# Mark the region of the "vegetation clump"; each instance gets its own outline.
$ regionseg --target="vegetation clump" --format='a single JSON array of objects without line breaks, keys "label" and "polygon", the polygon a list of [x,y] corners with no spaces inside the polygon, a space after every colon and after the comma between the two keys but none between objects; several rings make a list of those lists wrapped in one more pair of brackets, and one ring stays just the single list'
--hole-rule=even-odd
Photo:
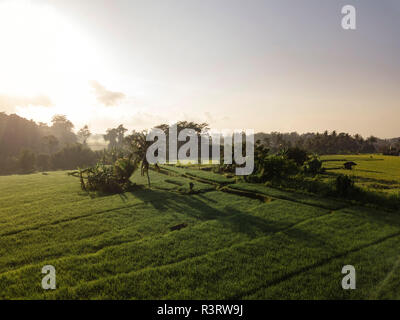
[{"label": "vegetation clump", "polygon": [[336,177],[335,184],[335,189],[337,194],[341,196],[346,196],[350,194],[351,192],[355,190],[354,179],[353,177],[346,175],[339,175]]},{"label": "vegetation clump", "polygon": [[305,163],[303,168],[304,172],[304,173],[309,174],[314,176],[320,173],[322,173],[324,172],[324,168],[322,166],[323,162],[316,156],[314,156],[314,157],[310,159]]},{"label": "vegetation clump", "polygon": [[138,167],[138,160],[132,160],[132,155],[127,158],[121,158],[115,161],[114,165],[107,165],[100,162],[96,164],[96,166],[74,172],[73,175],[79,175],[82,190],[87,191],[98,191],[106,193],[121,193],[130,189],[132,185],[130,178]]},{"label": "vegetation clump", "polygon": [[289,160],[293,160],[296,164],[298,166],[302,166],[309,158],[307,151],[302,149],[298,147],[292,147],[282,151],[281,154],[282,156]]},{"label": "vegetation clump", "polygon": [[289,176],[298,173],[299,169],[295,162],[286,158],[282,156],[272,155],[259,160],[257,168],[255,168],[255,172],[251,180],[253,182],[279,181]]}]

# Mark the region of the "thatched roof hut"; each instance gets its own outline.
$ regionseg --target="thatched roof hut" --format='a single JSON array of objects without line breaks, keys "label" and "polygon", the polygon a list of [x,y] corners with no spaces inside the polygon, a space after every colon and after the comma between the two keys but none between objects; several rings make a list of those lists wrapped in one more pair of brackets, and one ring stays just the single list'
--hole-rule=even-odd
[{"label": "thatched roof hut", "polygon": [[358,165],[354,162],[351,161],[344,163],[344,168],[348,170],[352,170],[352,167]]}]

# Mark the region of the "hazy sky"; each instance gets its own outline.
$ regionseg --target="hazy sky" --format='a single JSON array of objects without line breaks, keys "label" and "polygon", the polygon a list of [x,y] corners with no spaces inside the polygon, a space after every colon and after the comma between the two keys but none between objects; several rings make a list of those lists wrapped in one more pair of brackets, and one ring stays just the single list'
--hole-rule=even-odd
[{"label": "hazy sky", "polygon": [[[87,123],[95,133],[123,123],[130,129],[147,128],[160,123],[181,120],[207,121],[214,128],[249,128],[259,131],[294,131],[303,132],[333,130],[385,137],[400,136],[400,0],[337,1],[333,0],[156,0],[133,1],[101,0],[68,0],[0,1],[0,111],[14,112],[37,121],[48,122],[55,113],[65,114],[79,127]],[[341,7],[347,4],[355,5],[357,12],[357,30],[344,30],[341,26]]]}]

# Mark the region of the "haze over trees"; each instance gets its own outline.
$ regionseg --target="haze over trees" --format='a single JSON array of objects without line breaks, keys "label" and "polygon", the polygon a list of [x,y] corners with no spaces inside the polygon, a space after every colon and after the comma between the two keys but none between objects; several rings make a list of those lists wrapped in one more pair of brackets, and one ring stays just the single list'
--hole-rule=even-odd
[{"label": "haze over trees", "polygon": [[[32,120],[28,120],[15,114],[8,115],[1,111],[0,116],[0,174],[21,173],[33,172],[35,169],[42,170],[72,169],[78,166],[93,165],[99,156],[86,146],[78,143],[78,136],[73,132],[74,124],[64,115],[56,115],[52,118],[51,127],[44,123],[36,123]],[[86,130],[82,132],[86,143],[89,131],[86,126]]]},{"label": "haze over trees", "polygon": [[[56,115],[52,118],[51,125],[43,123],[37,123],[14,114],[7,114],[0,111],[0,174],[30,172],[36,169],[41,170],[74,169],[78,166],[83,167],[92,165],[102,158],[111,163],[115,160],[144,135],[146,131],[140,133],[135,131],[127,135],[128,129],[122,124],[115,128],[108,128],[102,138],[108,143],[105,151],[94,151],[90,149],[88,140],[92,135],[87,124],[75,133],[74,131],[75,125],[64,115]],[[311,154],[338,154],[381,153],[391,155],[399,155],[400,149],[400,138],[382,139],[372,136],[365,138],[358,134],[354,135],[326,131],[322,133],[312,133],[300,134],[296,132],[286,133],[273,132],[269,133],[256,133],[255,141],[259,140],[268,150],[270,154],[278,154],[290,148],[299,148]],[[198,123],[179,120],[176,124],[178,134],[183,129],[192,129],[198,134],[209,131],[208,123]],[[168,139],[170,124],[161,124],[155,127],[165,131],[167,139],[167,158],[168,156]],[[186,142],[178,141],[178,148]]]},{"label": "haze over trees", "polygon": [[395,150],[400,150],[400,144],[397,143],[398,138],[390,139],[382,139],[372,136],[365,139],[360,135],[356,134],[353,136],[347,133],[338,133],[335,131],[330,132],[326,131],[323,133],[311,133],[299,134],[296,132],[286,133],[272,132],[268,134],[266,133],[257,133],[255,136],[255,140],[259,140],[269,148],[272,153],[275,153],[282,149],[286,149],[290,147],[299,147],[311,153],[326,154],[343,154],[366,153],[384,153],[391,148]]},{"label": "haze over trees", "polygon": [[87,143],[88,138],[91,136],[91,133],[88,127],[88,125],[86,125],[80,129],[77,134],[78,139],[79,139],[82,144],[86,145]]}]

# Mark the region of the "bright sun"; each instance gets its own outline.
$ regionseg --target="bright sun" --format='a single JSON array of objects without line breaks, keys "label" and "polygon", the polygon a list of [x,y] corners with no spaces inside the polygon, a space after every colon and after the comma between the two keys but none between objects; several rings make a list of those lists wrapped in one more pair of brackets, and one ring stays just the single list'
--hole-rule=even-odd
[{"label": "bright sun", "polygon": [[14,0],[0,3],[0,37],[1,41],[0,60],[0,95],[27,96],[45,95],[50,98],[54,106],[51,111],[44,108],[30,107],[19,109],[21,115],[33,118],[48,118],[49,114],[64,113],[73,117],[83,112],[81,104],[89,104],[91,97],[87,87],[90,79],[100,79],[99,70],[104,69],[105,64],[97,47],[81,27],[68,20],[52,8],[48,6],[35,4],[29,1],[18,1]]}]

